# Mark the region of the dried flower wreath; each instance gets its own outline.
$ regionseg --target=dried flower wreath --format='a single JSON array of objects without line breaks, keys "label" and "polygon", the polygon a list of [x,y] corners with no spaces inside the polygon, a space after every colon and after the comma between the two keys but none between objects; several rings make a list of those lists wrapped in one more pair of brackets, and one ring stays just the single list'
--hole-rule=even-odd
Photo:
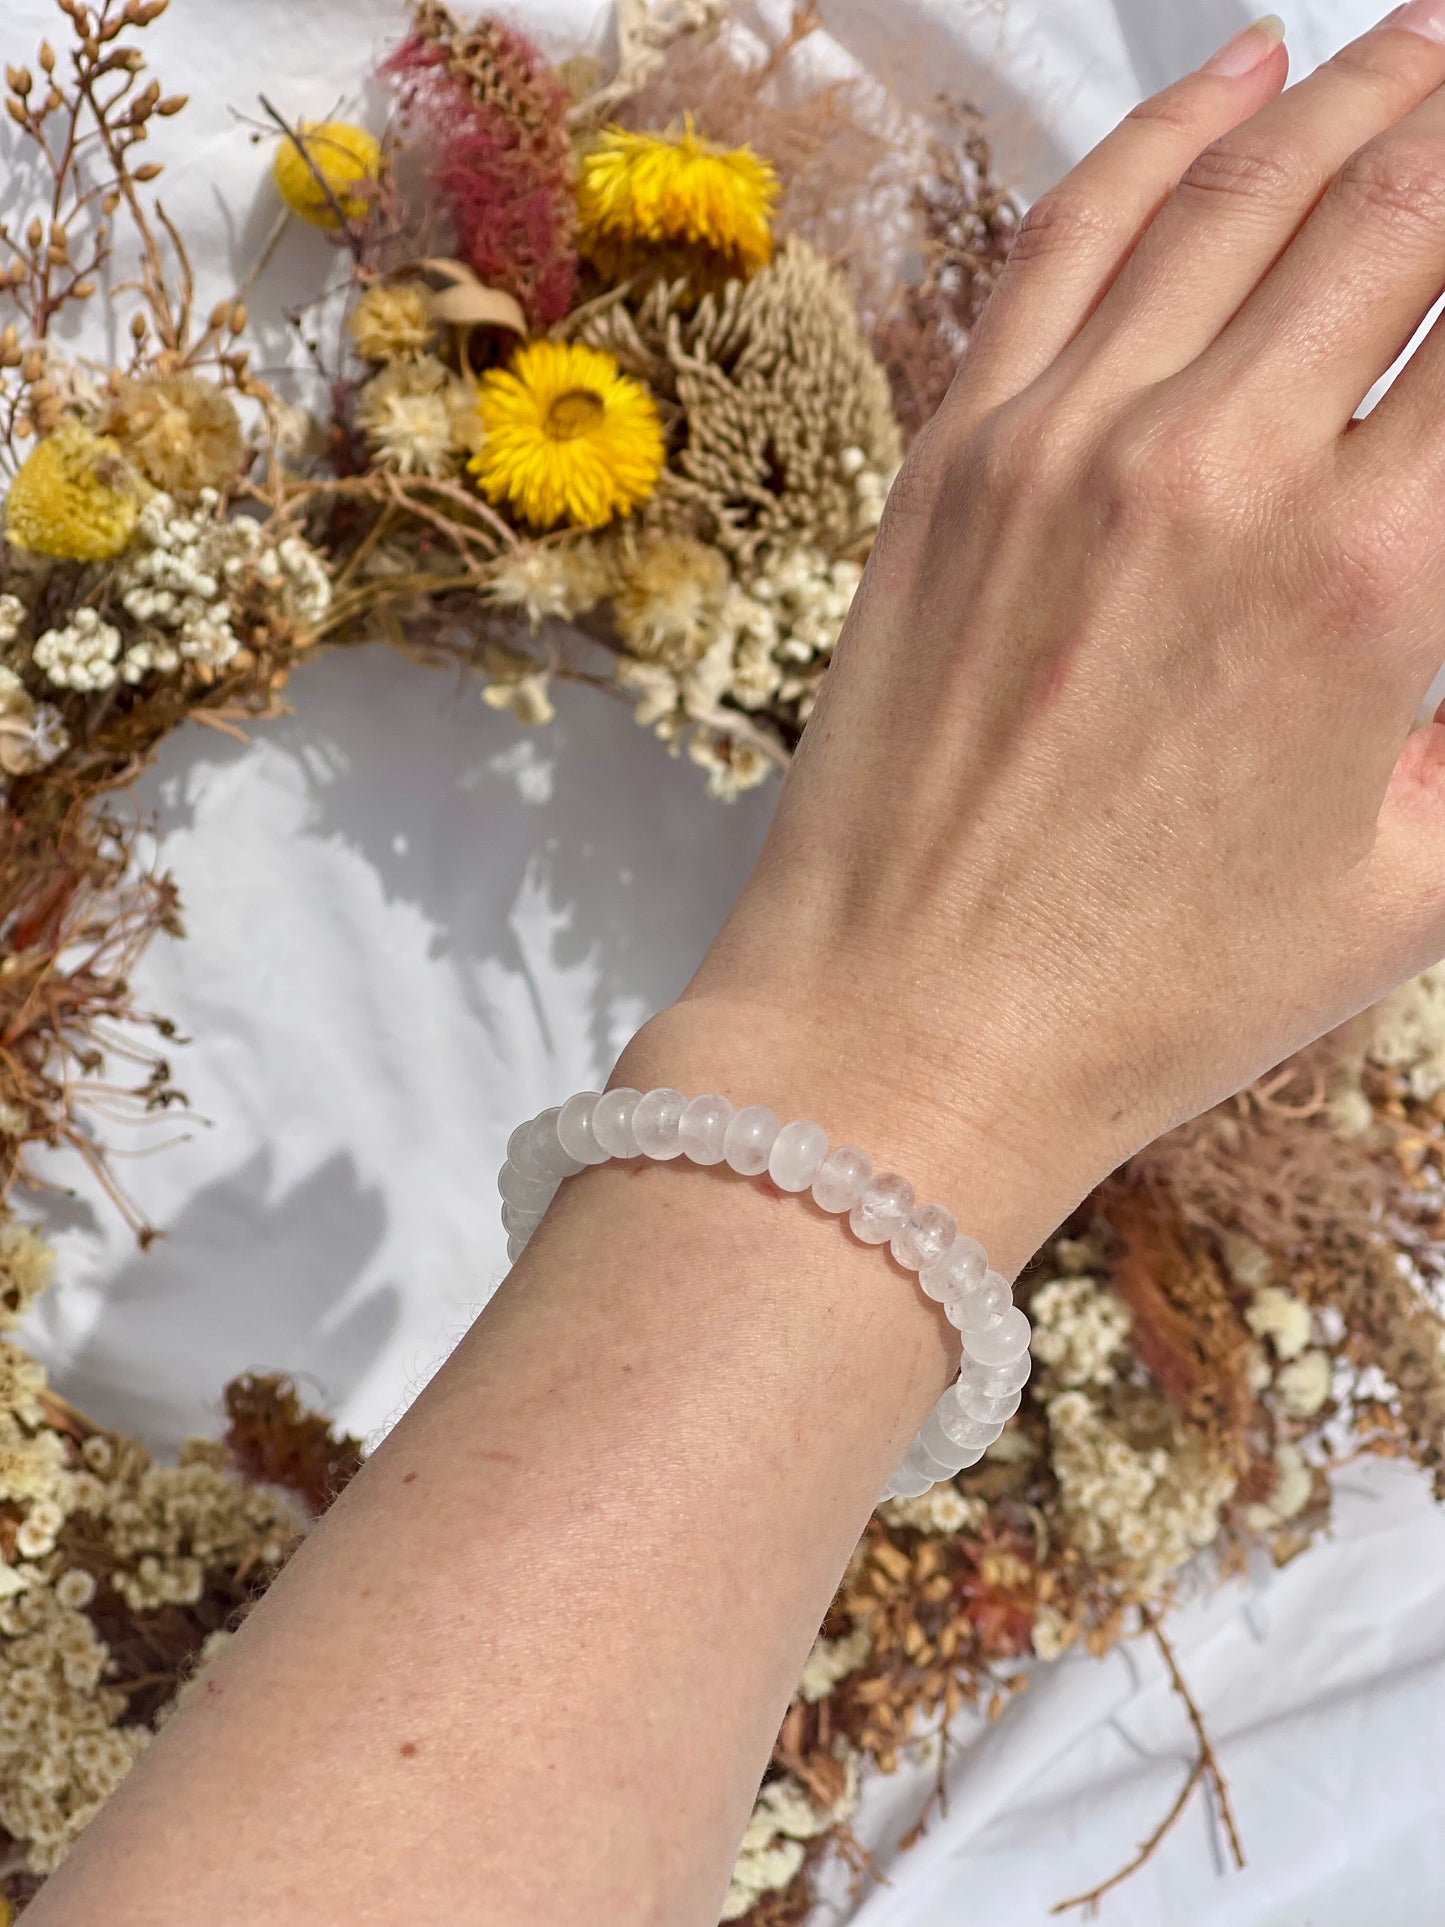
[{"label": "dried flower wreath", "polygon": [[[939,404],[1017,225],[974,116],[946,103],[925,119],[871,85],[822,83],[809,68],[810,6],[772,43],[725,20],[722,0],[619,0],[617,62],[551,61],[497,18],[465,26],[424,0],[383,70],[395,108],[380,136],[343,122],[294,123],[267,102],[275,193],[348,263],[348,313],[326,363],[330,418],[317,424],[252,373],[241,293],[200,315],[185,244],[156,195],[148,132],[187,104],[149,76],[139,41],[167,0],[57,0],[62,42],[5,71],[12,160],[0,226],[0,783],[0,1887],[21,1908],[361,1458],[278,1380],[228,1387],[229,1432],[165,1466],[69,1407],[15,1334],[52,1272],[52,1252],[14,1204],[42,1193],[33,1147],[68,1147],[88,1165],[144,1242],[152,1236],[112,1177],[98,1125],[183,1102],[127,986],[148,939],[181,931],[174,887],[143,864],[119,793],[184,719],[228,730],[271,713],[301,656],[372,640],[477,670],[484,701],[544,724],[554,679],[610,690],[729,797],[785,763],[805,724],[906,443]],[[1199,1749],[1172,1809],[1128,1868],[1068,1905],[1088,1905],[1145,1859],[1204,1782],[1241,1857],[1222,1774],[1162,1626],[1182,1571],[1299,1555],[1329,1524],[1331,1468],[1343,1450],[1413,1458],[1445,1498],[1445,972],[1438,972],[1144,1154],[1091,1198],[1026,1277],[1038,1367],[1018,1416],[978,1468],[872,1519],[806,1667],[740,1854],[724,1918],[775,1927],[804,1919],[825,1853],[870,1871],[849,1827],[862,1772],[931,1746],[965,1703],[996,1713],[1055,1654],[1143,1634],[1162,1650]],[[57,345],[56,318],[102,298],[129,346],[106,366]]]}]

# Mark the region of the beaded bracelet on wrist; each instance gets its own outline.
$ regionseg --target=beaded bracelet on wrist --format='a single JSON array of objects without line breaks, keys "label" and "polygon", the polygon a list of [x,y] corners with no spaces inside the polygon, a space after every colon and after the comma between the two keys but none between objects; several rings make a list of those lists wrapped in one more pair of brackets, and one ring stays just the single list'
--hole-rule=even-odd
[{"label": "beaded bracelet on wrist", "polygon": [[882,1496],[913,1497],[979,1460],[1017,1408],[1030,1367],[1028,1319],[1013,1303],[1010,1282],[990,1267],[983,1246],[957,1229],[953,1215],[939,1204],[917,1204],[913,1186],[897,1172],[874,1173],[868,1155],[853,1145],[830,1146],[822,1127],[806,1119],[784,1123],[766,1106],[736,1108],[722,1095],[686,1096],[663,1087],[645,1094],[629,1089],[581,1093],[516,1128],[498,1181],[510,1262],[516,1261],[562,1181],[590,1165],[642,1156],[662,1162],[682,1156],[702,1166],[724,1163],[742,1176],[767,1176],[780,1191],[810,1194],[823,1211],[847,1216],[852,1233],[865,1244],[889,1246],[892,1257],[911,1272],[961,1336],[961,1363],[957,1378],[936,1403]]}]

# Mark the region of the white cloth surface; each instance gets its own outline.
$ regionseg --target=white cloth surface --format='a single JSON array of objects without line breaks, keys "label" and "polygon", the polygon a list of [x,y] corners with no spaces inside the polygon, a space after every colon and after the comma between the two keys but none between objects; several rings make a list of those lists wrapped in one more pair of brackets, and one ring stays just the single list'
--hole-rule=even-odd
[{"label": "white cloth surface", "polygon": [[[278,1367],[301,1373],[347,1424],[374,1432],[403,1406],[482,1301],[504,1262],[493,1177],[516,1119],[600,1078],[631,1028],[684,983],[754,856],[771,806],[766,793],[724,809],[609,701],[565,693],[555,729],[527,735],[447,678],[375,651],[323,660],[294,678],[294,716],[258,730],[249,749],[197,728],[174,739],[140,790],[183,894],[189,938],[153,947],[137,989],[191,1040],[172,1059],[194,1108],[137,1141],[184,1140],[122,1166],[133,1195],[168,1236],[142,1257],[89,1187],[47,1204],[63,1263],[39,1336],[61,1383],[80,1404],[163,1443],[213,1422],[219,1386],[239,1369]],[[1445,1920],[1445,1831],[1438,1826],[1445,1734],[1445,1521],[1411,1474],[1363,1466],[1343,1476],[1337,1537],[1281,1573],[1262,1573],[1187,1610],[1174,1629],[1180,1656],[1219,1741],[1251,1864],[1245,1875],[1223,1873],[1217,1834],[1198,1802],[1147,1868],[1104,1905],[1113,1927],[1439,1927]],[[926,1774],[874,1784],[863,1819],[890,1872],[857,1916],[870,1927],[1035,1927],[1051,1903],[1113,1871],[1164,1814],[1190,1758],[1188,1731],[1147,1650],[1047,1669],[994,1729],[959,1739],[948,1813],[907,1856],[885,1850],[913,1819]],[[1012,178],[1033,192],[1148,91],[1186,68],[1251,17],[1251,0],[823,0],[841,53],[926,96],[951,78],[995,113]],[[292,116],[362,100],[368,55],[402,29],[402,0],[178,0],[150,38],[163,79],[194,102],[154,143],[171,164],[170,207],[197,248],[203,306],[252,258],[275,214],[245,117],[263,90]],[[289,232],[253,301],[268,367],[291,355],[280,310],[325,269],[314,235]],[[1367,19],[1361,0],[1310,0],[1286,10],[1299,70]],[[7,0],[3,51],[14,60],[53,25],[52,0]],[[597,25],[589,0],[533,0],[526,21],[568,35]]]}]

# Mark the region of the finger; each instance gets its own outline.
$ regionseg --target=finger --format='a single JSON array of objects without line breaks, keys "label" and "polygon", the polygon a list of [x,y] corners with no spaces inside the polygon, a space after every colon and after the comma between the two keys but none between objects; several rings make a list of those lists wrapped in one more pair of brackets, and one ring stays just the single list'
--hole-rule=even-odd
[{"label": "finger", "polygon": [[[1445,287],[1445,95],[1443,90],[1356,152],[1337,174],[1319,204],[1263,283],[1200,361],[1201,375],[1226,381],[1254,420],[1296,427],[1312,439],[1333,440],[1345,430],[1372,384],[1392,365]],[[1367,436],[1371,459],[1381,436]],[[1363,454],[1364,442],[1352,445],[1352,454]]]},{"label": "finger", "polygon": [[982,409],[1015,396],[1042,372],[1078,332],[1179,177],[1202,149],[1251,115],[1282,88],[1289,64],[1281,43],[1284,25],[1271,15],[1235,37],[1200,70],[1139,106],[1055,188],[1032,205],[977,329],[964,366],[961,387]]},{"label": "finger", "polygon": [[1205,351],[1268,273],[1342,166],[1356,150],[1411,111],[1445,81],[1445,0],[1414,0],[1245,122],[1212,143],[1188,168],[1072,351],[1099,377],[1130,385],[1167,379]]}]

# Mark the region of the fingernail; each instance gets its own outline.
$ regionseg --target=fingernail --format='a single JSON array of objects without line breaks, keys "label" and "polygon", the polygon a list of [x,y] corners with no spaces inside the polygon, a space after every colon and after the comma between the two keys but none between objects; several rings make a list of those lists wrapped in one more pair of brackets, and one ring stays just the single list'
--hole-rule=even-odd
[{"label": "fingernail", "polygon": [[[1262,17],[1225,44],[1203,65],[1202,72],[1225,77],[1241,77],[1255,70],[1284,41],[1285,23],[1278,15],[1270,14]],[[1411,0],[1411,5],[1436,4],[1436,0]],[[1439,0],[1441,7],[1445,9],[1445,0]]]},{"label": "fingernail", "polygon": [[1438,42],[1445,41],[1445,0],[1407,0],[1406,4],[1397,7],[1382,24],[1411,31]]}]

